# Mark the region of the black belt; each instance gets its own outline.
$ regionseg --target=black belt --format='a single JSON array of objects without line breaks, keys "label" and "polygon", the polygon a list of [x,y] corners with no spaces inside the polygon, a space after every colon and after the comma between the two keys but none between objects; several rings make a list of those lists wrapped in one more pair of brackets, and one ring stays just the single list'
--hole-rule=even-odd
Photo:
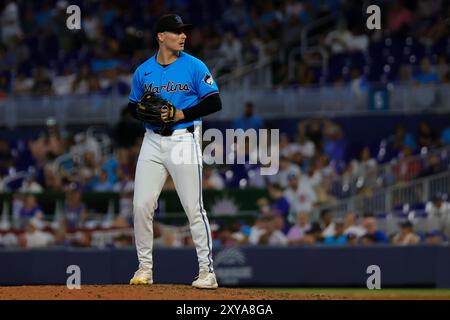
[{"label": "black belt", "polygon": [[[163,129],[152,129],[153,132],[160,135],[165,136],[171,136],[176,129],[168,128],[167,127]],[[185,128],[188,132],[192,133],[195,131],[195,127],[194,125],[188,126],[190,127]],[[184,128],[179,128],[182,129]]]}]

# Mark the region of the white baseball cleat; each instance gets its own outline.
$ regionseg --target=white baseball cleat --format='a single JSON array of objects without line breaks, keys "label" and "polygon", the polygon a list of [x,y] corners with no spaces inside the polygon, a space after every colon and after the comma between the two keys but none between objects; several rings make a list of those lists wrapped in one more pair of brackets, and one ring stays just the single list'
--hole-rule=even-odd
[{"label": "white baseball cleat", "polygon": [[214,272],[200,272],[198,277],[196,279],[192,284],[193,287],[204,289],[214,289],[218,288],[218,285],[215,274]]},{"label": "white baseball cleat", "polygon": [[140,268],[135,272],[135,273],[133,277],[130,281],[130,285],[148,285],[153,284],[152,273],[152,271],[148,269]]}]

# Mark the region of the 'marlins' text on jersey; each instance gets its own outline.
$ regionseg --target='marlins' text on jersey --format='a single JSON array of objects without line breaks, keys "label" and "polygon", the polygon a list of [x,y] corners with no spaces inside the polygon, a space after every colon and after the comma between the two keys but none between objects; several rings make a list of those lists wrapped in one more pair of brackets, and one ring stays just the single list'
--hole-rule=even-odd
[{"label": "'marlins' text on jersey", "polygon": [[160,93],[164,90],[167,92],[185,91],[189,92],[191,90],[190,89],[187,83],[184,84],[172,82],[173,81],[168,81],[166,85],[162,85],[153,87],[153,81],[149,84],[144,84],[144,90],[147,92],[152,92],[158,94],[162,94]]}]

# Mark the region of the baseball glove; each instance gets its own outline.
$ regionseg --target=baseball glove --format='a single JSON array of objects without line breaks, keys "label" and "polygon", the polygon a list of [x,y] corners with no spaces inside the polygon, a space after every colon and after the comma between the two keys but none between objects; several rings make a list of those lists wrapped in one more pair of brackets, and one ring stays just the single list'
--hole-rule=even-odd
[{"label": "baseball glove", "polygon": [[[174,121],[176,110],[175,106],[168,101],[158,96],[151,92],[145,92],[141,98],[137,106],[137,114],[138,118],[142,121],[158,127],[166,127]],[[167,119],[163,120],[161,116],[163,110],[168,110],[168,115]]]}]

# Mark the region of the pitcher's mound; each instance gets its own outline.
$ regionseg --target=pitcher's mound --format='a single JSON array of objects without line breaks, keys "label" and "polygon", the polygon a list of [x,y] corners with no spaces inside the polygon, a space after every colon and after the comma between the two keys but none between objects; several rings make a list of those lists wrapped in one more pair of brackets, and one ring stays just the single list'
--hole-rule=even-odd
[{"label": "pitcher's mound", "polygon": [[0,287],[0,300],[330,300],[351,300],[355,299],[362,300],[384,299],[392,300],[439,299],[450,299],[450,294],[430,294],[418,292],[397,292],[377,290],[338,292],[332,290],[328,292],[324,289],[318,289],[318,293],[306,292],[277,292],[269,290],[257,289],[223,288],[212,290],[196,289],[188,285],[155,284],[142,286],[118,285],[82,285],[80,289],[69,290],[66,286],[18,286]]},{"label": "pitcher's mound", "polygon": [[267,290],[253,289],[219,288],[215,290],[196,289],[188,285],[179,285],[155,284],[153,285],[132,286],[130,285],[82,285],[80,289],[69,290],[66,286],[22,286],[0,287],[0,300],[4,299],[13,300],[123,300],[277,300],[300,299],[329,299],[332,297],[322,294],[308,294],[272,292]]}]

